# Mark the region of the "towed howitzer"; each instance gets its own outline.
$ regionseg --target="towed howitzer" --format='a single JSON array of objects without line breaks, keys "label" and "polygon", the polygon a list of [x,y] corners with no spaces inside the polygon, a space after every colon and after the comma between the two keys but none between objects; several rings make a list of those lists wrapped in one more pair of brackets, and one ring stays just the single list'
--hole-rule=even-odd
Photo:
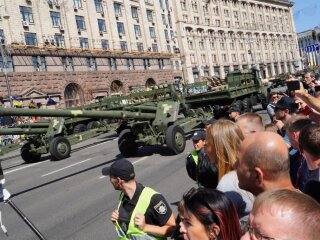
[{"label": "towed howitzer", "polygon": [[[68,157],[71,152],[70,138],[79,136],[79,134],[75,134],[71,136],[65,137],[63,130],[65,117],[90,118],[107,118],[126,119],[129,121],[119,134],[118,143],[119,150],[124,156],[129,157],[137,153],[139,147],[149,145],[166,145],[174,154],[178,154],[184,151],[186,142],[185,133],[197,126],[205,119],[210,118],[202,110],[193,111],[193,116],[183,117],[179,114],[181,110],[180,103],[173,101],[162,101],[157,103],[147,103],[142,105],[127,107],[122,111],[119,110],[111,111],[67,110],[50,110],[36,109],[0,108],[0,116],[31,116],[58,117],[51,120],[46,132],[41,135],[37,134],[27,136],[27,142],[21,147],[21,157],[27,162],[35,162],[41,160],[41,154],[50,153],[53,159],[61,160]],[[23,128],[17,128],[12,131],[25,133]],[[36,133],[36,128],[30,128],[30,134]],[[43,131],[43,128],[39,128],[38,131]]]}]

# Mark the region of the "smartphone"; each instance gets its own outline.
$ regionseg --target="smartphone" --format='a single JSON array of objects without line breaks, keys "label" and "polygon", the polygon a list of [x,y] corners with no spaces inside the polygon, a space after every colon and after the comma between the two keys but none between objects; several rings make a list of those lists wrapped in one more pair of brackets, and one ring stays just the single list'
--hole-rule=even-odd
[{"label": "smartphone", "polygon": [[320,85],[317,85],[313,88],[315,88],[315,92],[320,92]]},{"label": "smartphone", "polygon": [[286,82],[287,86],[289,92],[292,91],[301,89],[300,88],[300,82],[297,80],[293,80],[295,81],[288,81]]}]

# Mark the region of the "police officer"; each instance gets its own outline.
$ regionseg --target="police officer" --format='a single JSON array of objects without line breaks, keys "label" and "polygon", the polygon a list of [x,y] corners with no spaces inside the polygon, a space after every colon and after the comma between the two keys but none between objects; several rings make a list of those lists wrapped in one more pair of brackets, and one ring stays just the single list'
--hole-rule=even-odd
[{"label": "police officer", "polygon": [[133,239],[137,240],[166,239],[166,237],[171,235],[175,227],[175,219],[172,213],[172,210],[163,196],[152,189],[141,184],[135,181],[135,175],[134,168],[131,162],[125,159],[121,159],[114,162],[110,167],[106,167],[102,169],[102,175],[110,175],[110,181],[114,187],[115,190],[121,191],[119,204],[117,209],[112,213],[111,220],[114,223],[119,240]]},{"label": "police officer", "polygon": [[205,145],[205,131],[201,130],[195,132],[192,138],[194,149],[187,157],[186,162],[186,167],[189,177],[196,181],[200,185],[207,188],[216,188],[218,181],[218,169],[216,164],[212,165],[208,157],[204,147]]}]

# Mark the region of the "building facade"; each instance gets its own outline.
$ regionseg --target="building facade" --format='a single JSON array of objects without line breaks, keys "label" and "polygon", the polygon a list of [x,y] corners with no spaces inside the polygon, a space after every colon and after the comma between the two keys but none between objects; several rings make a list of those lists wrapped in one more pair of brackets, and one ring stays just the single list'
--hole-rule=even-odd
[{"label": "building facade", "polygon": [[319,66],[320,64],[320,27],[315,27],[317,28],[312,29],[299,33],[298,34],[298,40],[300,55],[302,56],[302,60],[305,67],[312,67]]},{"label": "building facade", "polygon": [[162,2],[150,0],[141,1],[137,0],[128,1],[124,0],[111,1],[93,0],[18,0],[14,1],[4,0],[4,4],[0,6],[0,32],[2,40],[2,68],[0,92],[5,99],[10,95],[14,96],[27,102],[33,100],[44,102],[50,97],[61,103],[61,107],[83,104],[96,98],[113,94],[127,94],[132,86],[148,86],[165,82],[172,82],[176,78],[181,78],[181,71],[179,67],[179,59],[173,54],[177,43],[174,37],[176,33],[171,3],[167,1]]},{"label": "building facade", "polygon": [[254,65],[261,70],[263,77],[266,78],[282,73],[293,72],[301,67],[296,34],[292,14],[292,3],[286,0],[240,0],[236,1],[230,0],[173,0],[175,8],[174,11],[177,22],[177,34],[179,41],[180,54],[186,80],[190,82],[196,81],[203,76],[210,76],[214,75],[223,78],[227,72],[235,70],[249,68]]},{"label": "building facade", "polygon": [[0,77],[1,81],[0,92],[4,99],[14,96],[27,102],[33,100],[44,102],[50,98],[60,103],[61,107],[83,104],[99,97],[115,94],[126,94],[132,86],[146,86],[183,79],[186,83],[200,80],[204,77],[217,76],[224,78],[227,72],[254,66],[260,69],[264,78],[287,72],[293,72],[300,67],[296,35],[292,15],[292,4],[287,0],[113,0],[3,0],[0,6],[0,36],[2,40],[1,48]]}]

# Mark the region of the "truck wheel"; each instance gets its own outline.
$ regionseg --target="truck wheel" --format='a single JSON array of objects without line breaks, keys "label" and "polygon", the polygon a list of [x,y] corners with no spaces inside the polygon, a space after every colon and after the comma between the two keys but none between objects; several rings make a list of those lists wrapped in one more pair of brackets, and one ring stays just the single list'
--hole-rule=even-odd
[{"label": "truck wheel", "polygon": [[73,132],[74,134],[83,132],[87,130],[87,127],[83,124],[78,124],[74,127]]},{"label": "truck wheel", "polygon": [[100,125],[98,121],[90,121],[87,125],[86,129],[89,130],[94,129],[99,127]]},{"label": "truck wheel", "polygon": [[180,126],[176,125],[172,125],[167,129],[166,134],[166,142],[167,146],[174,154],[178,154],[183,152],[185,148],[186,142],[185,134],[183,130]]},{"label": "truck wheel", "polygon": [[128,157],[130,157],[136,154],[138,150],[138,146],[135,141],[135,138],[132,133],[130,129],[123,129],[125,130],[121,131],[118,140],[118,144],[119,150],[123,156]]},{"label": "truck wheel", "polygon": [[49,146],[49,151],[54,160],[61,160],[66,158],[70,156],[71,150],[71,146],[69,140],[64,137],[59,136],[52,139]]},{"label": "truck wheel", "polygon": [[41,157],[41,154],[39,153],[30,152],[30,143],[28,142],[21,147],[20,153],[23,160],[27,163],[34,163],[40,161]]},{"label": "truck wheel", "polygon": [[252,104],[249,98],[245,98],[243,101],[243,106],[244,112],[252,112]]}]

